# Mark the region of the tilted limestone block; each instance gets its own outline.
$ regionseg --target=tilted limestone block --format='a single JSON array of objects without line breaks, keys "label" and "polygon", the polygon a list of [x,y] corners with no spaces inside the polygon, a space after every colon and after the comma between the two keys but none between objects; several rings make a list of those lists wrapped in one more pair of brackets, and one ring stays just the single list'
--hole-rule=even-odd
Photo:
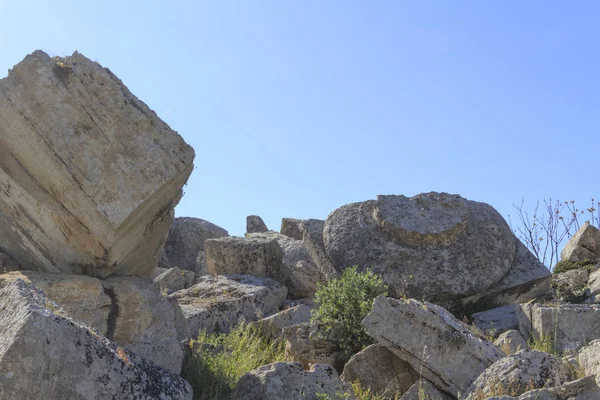
[{"label": "tilted limestone block", "polygon": [[518,396],[529,390],[563,385],[573,379],[570,367],[558,357],[538,350],[524,350],[497,361],[482,373],[469,388],[465,400],[476,400],[487,397],[499,392]]},{"label": "tilted limestone block", "polygon": [[589,260],[593,262],[600,262],[600,230],[586,222],[567,243],[561,253],[561,259],[574,262],[579,261]]},{"label": "tilted limestone block", "polygon": [[246,232],[249,233],[261,233],[269,231],[266,225],[260,216],[255,215],[251,215],[246,217]]},{"label": "tilted limestone block", "polygon": [[71,319],[60,306],[45,296],[43,292],[20,279],[0,287],[0,366],[0,400],[37,399],[112,400],[116,399],[143,400],[165,399],[180,400],[192,400],[192,389],[184,379],[163,369],[131,352],[120,347],[89,329],[86,325]]},{"label": "tilted limestone block", "polygon": [[566,349],[577,350],[588,344],[595,339],[600,339],[600,305],[567,304],[558,306],[549,306],[537,304],[524,304],[520,305],[522,312],[519,313],[519,330],[525,339],[535,338],[536,339],[547,338],[551,340],[556,351],[561,352]]},{"label": "tilted limestone block", "polygon": [[460,393],[464,393],[475,379],[488,367],[504,355],[501,351],[488,341],[470,331],[469,327],[452,316],[449,312],[434,304],[413,300],[399,300],[379,296],[375,300],[372,310],[363,321],[367,333],[380,344],[385,346],[400,358],[410,363],[415,370],[442,390],[456,397]]},{"label": "tilted limestone block", "polygon": [[[317,395],[325,395],[329,399],[336,399],[340,396],[345,399],[353,400],[352,391],[341,382],[337,373],[331,366],[319,364],[311,366],[310,370],[305,371],[299,363],[289,362],[279,362],[263,366],[251,371],[242,377],[238,383],[232,400],[279,400],[283,399],[290,400],[317,400]],[[348,393],[348,397],[344,397],[344,393]]]},{"label": "tilted limestone block", "polygon": [[259,329],[262,335],[269,338],[277,338],[281,336],[283,332],[283,329],[290,326],[309,322],[311,317],[310,309],[306,304],[301,304],[296,306],[285,309],[273,315],[255,322],[251,324]]},{"label": "tilted limestone block", "polygon": [[501,349],[506,355],[511,355],[516,353],[522,350],[529,349],[529,347],[527,343],[520,333],[516,330],[509,330],[499,335],[499,337],[494,341],[494,345]]},{"label": "tilted limestone block", "polygon": [[[467,200],[457,195],[433,192],[421,194],[411,198],[403,196],[378,196],[376,200],[350,204],[337,209],[326,220],[323,232],[324,243],[327,253],[338,270],[358,265],[360,269],[370,268],[382,275],[385,282],[389,285],[390,295],[396,297],[405,296],[435,302],[448,302],[479,294],[492,292],[493,299],[484,299],[490,303],[488,308],[497,307],[529,290],[522,287],[525,283],[519,276],[519,271],[530,271],[532,266],[537,271],[531,273],[531,280],[550,275],[540,262],[534,263],[529,257],[524,260],[520,253],[528,251],[519,247],[519,242],[502,216],[488,204]],[[502,294],[512,290],[516,292],[503,301]]]},{"label": "tilted limestone block", "polygon": [[0,287],[7,285],[20,279],[42,290],[51,299],[62,306],[70,316],[92,328],[100,334],[162,367],[174,373],[180,373],[184,355],[179,342],[188,336],[184,318],[177,304],[173,304],[161,295],[157,285],[148,279],[139,277],[113,277],[103,280],[86,276],[54,274],[32,271],[19,271],[0,275]]},{"label": "tilted limestone block", "polygon": [[414,370],[410,364],[402,360],[384,346],[377,344],[373,344],[351,357],[349,361],[345,364],[341,379],[349,384],[358,381],[364,389],[370,390],[372,395],[384,395],[388,398],[396,398],[400,395],[404,394],[419,378],[418,373]]},{"label": "tilted limestone block", "polygon": [[174,218],[173,224],[170,229],[168,235],[164,248],[165,257],[168,261],[168,268],[177,267],[186,270],[192,271],[199,275],[200,271],[198,267],[197,260],[199,252],[203,252],[205,248],[205,241],[209,239],[229,236],[228,232],[224,229],[208,221],[197,218],[187,217]]},{"label": "tilted limestone block", "polygon": [[65,58],[51,58],[41,51],[35,51],[10,71],[8,77],[0,80],[0,247],[24,268],[56,273],[83,274],[102,278],[112,275],[150,275],[155,267],[173,217],[173,209],[193,168],[194,151],[152,111],[138,99],[107,69],[77,53]]},{"label": "tilted limestone block", "polygon": [[166,292],[166,294],[170,294],[179,290],[186,289],[190,287],[194,284],[196,276],[194,272],[175,267],[162,272],[162,273],[153,279],[155,283],[157,283],[160,288],[161,292]]},{"label": "tilted limestone block", "polygon": [[274,280],[246,275],[228,275],[226,276],[205,276],[200,278],[197,284],[188,289],[178,291],[168,297],[174,299],[179,303],[187,321],[188,327],[188,337],[196,338],[201,329],[208,333],[217,332],[227,333],[241,322],[253,322],[275,313],[287,295],[287,288]]},{"label": "tilted limestone block", "polygon": [[294,239],[298,240],[302,240],[302,235],[301,224],[304,220],[289,218],[283,218],[281,224],[280,233]]},{"label": "tilted limestone block", "polygon": [[593,341],[588,345],[581,349],[578,356],[579,364],[582,368],[586,375],[595,375],[600,381],[600,339],[598,339]]},{"label": "tilted limestone block", "polygon": [[486,334],[496,338],[502,333],[512,329],[517,329],[519,324],[518,312],[522,312],[518,304],[512,304],[477,313],[472,314],[473,324]]},{"label": "tilted limestone block", "polygon": [[420,379],[412,385],[409,389],[399,400],[453,400],[453,397],[452,397],[438,389],[434,384],[429,381],[425,379]]}]

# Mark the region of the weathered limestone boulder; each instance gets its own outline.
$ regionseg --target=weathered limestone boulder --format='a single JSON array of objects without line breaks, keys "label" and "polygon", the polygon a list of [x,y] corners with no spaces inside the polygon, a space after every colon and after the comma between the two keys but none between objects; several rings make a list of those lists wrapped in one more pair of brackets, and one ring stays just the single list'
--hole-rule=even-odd
[{"label": "weathered limestone boulder", "polygon": [[77,53],[65,58],[51,58],[41,51],[35,51],[10,71],[7,78],[0,80],[0,247],[23,267],[52,273],[83,274],[102,278],[112,275],[150,275],[155,267],[173,217],[173,209],[182,194],[181,189],[193,169],[194,151],[151,110],[131,93],[118,78],[107,69]]},{"label": "weathered limestone boulder", "polygon": [[582,302],[585,297],[584,289],[588,281],[589,273],[587,269],[575,269],[553,275],[551,284],[554,291],[555,298],[572,303]]},{"label": "weathered limestone boulder", "polygon": [[581,349],[578,356],[579,364],[581,368],[582,368],[586,375],[593,375],[600,379],[600,340],[597,339],[592,341],[586,346]]},{"label": "weathered limestone boulder", "polygon": [[260,216],[255,215],[251,215],[246,217],[246,232],[249,233],[261,233],[269,231],[269,230],[264,222]]},{"label": "weathered limestone boulder", "polygon": [[251,234],[247,237],[254,240],[263,240],[267,242],[274,240],[277,242],[283,254],[282,262],[285,272],[283,275],[287,276],[287,280],[281,283],[285,283],[289,290],[288,295],[292,298],[297,298],[312,297],[318,289],[318,284],[326,284],[326,278],[307,250],[302,241],[296,240],[276,232],[268,232],[259,234]]},{"label": "weathered limestone boulder", "polygon": [[400,300],[378,296],[374,302],[373,309],[363,321],[368,334],[378,343],[385,346],[400,358],[409,363],[427,379],[444,391],[456,397],[460,393],[464,393],[470,385],[485,369],[505,355],[492,344],[472,332],[467,325],[459,321],[443,308],[427,302],[422,303],[413,299],[407,300]]},{"label": "weathered limestone boulder", "polygon": [[311,323],[303,323],[284,328],[282,335],[286,342],[285,352],[287,359],[301,363],[306,369],[311,364],[325,364],[333,366],[341,371],[343,365],[348,359],[346,356],[336,351],[334,343],[334,333],[326,331],[322,325]]},{"label": "weathered limestone boulder", "polygon": [[173,293],[169,297],[177,300],[187,321],[188,327],[188,336],[192,338],[197,337],[199,331],[204,329],[207,333],[218,332],[227,332],[242,321],[249,322],[258,320],[277,312],[280,305],[287,296],[287,288],[276,281],[268,278],[262,278],[246,275],[229,275],[225,276],[202,276],[195,285],[190,288]]},{"label": "weathered limestone boulder", "polygon": [[294,400],[317,400],[317,394],[326,395],[331,399],[337,399],[339,394],[343,396],[345,392],[349,394],[349,400],[354,398],[350,389],[344,386],[335,370],[331,366],[318,364],[311,366],[310,370],[305,371],[299,363],[291,362],[279,362],[260,367],[244,375],[238,383],[232,400],[279,400],[283,399]]},{"label": "weathered limestone boulder", "polygon": [[511,355],[525,349],[528,349],[529,347],[527,343],[520,333],[516,330],[509,330],[499,335],[499,337],[494,341],[494,345],[501,349],[506,355]]},{"label": "weathered limestone boulder", "polygon": [[42,291],[20,279],[5,284],[0,289],[0,374],[0,399],[97,399],[101,400],[124,399],[137,400],[172,399],[193,399],[190,385],[182,378],[166,371],[136,354],[117,346],[85,325],[72,319],[59,305],[44,295]]},{"label": "weathered limestone boulder", "polygon": [[185,217],[175,218],[168,234],[167,240],[164,247],[166,257],[169,263],[168,268],[175,267],[195,272],[197,275],[201,275],[197,262],[198,253],[205,250],[205,241],[209,239],[229,236],[228,232],[224,229],[208,221],[197,218]]},{"label": "weathered limestone boulder", "polygon": [[314,263],[319,267],[319,271],[326,281],[329,281],[338,276],[339,272],[329,256],[325,247],[323,234],[325,223],[325,221],[314,219],[303,220],[301,225],[302,235],[302,245],[306,248]]},{"label": "weathered limestone boulder", "polygon": [[517,353],[498,360],[477,378],[466,393],[466,400],[476,400],[490,396],[500,392],[507,395],[518,396],[529,390],[563,385],[573,379],[569,366],[556,356],[536,350],[523,350]]},{"label": "weathered limestone boulder", "polygon": [[440,390],[432,383],[425,379],[420,379],[412,385],[402,396],[399,400],[453,400],[453,398]]},{"label": "weathered limestone boulder", "polygon": [[553,341],[556,351],[561,352],[567,349],[572,350],[577,350],[596,339],[600,339],[600,305],[567,304],[558,306],[550,306],[538,304],[522,304],[519,316],[519,330],[525,339],[533,338],[538,339],[546,337]]},{"label": "weathered limestone boulder", "polygon": [[266,239],[262,237],[243,238],[239,237],[225,237],[216,239],[210,239],[205,242],[205,259],[207,271],[212,275],[245,274],[275,279],[282,283],[286,284],[289,274],[283,264],[283,253],[278,243],[274,238],[270,239]]},{"label": "weathered limestone boulder", "polygon": [[574,262],[579,261],[589,260],[593,262],[600,262],[600,230],[586,222],[567,243],[561,253],[561,259]]},{"label": "weathered limestone boulder", "polygon": [[485,400],[511,400],[515,399],[522,400],[595,400],[600,399],[600,390],[593,376],[589,376],[565,384],[557,387],[551,388],[535,389],[527,392],[518,397],[502,396],[497,396],[491,397]]},{"label": "weathered limestone boulder", "polygon": [[290,218],[283,218],[281,225],[280,233],[294,239],[298,240],[302,240],[303,233],[301,227],[303,220],[296,219]]},{"label": "weathered limestone boulder", "polygon": [[[523,257],[530,255],[512,233],[508,225],[499,213],[487,204],[467,200],[457,195],[431,192],[409,198],[402,196],[379,196],[374,200],[346,205],[336,210],[327,218],[323,233],[324,242],[327,253],[337,268],[344,268],[357,265],[361,268],[369,267],[381,275],[390,287],[390,294],[397,297],[403,294],[409,297],[438,302],[452,301],[483,293],[494,295],[477,300],[489,308],[506,304],[505,301],[529,299],[528,292],[537,290],[531,280],[549,280],[550,272],[533,257]],[[501,297],[507,292],[507,300]]]},{"label": "weathered limestone boulder", "polygon": [[418,373],[413,369],[411,365],[399,358],[384,346],[377,344],[373,344],[356,354],[345,364],[341,379],[349,384],[358,381],[363,388],[370,390],[373,395],[384,395],[390,398],[394,398],[405,393],[419,378]]},{"label": "weathered limestone boulder", "polygon": [[591,297],[598,295],[600,295],[600,263],[591,270],[589,276],[587,284],[588,292],[588,296]]},{"label": "weathered limestone boulder", "polygon": [[194,284],[196,276],[194,272],[175,267],[164,271],[153,280],[157,283],[162,293],[165,292],[170,294],[176,291],[189,288]]},{"label": "weathered limestone boulder", "polygon": [[19,271],[0,275],[0,288],[19,280],[35,285],[73,317],[92,328],[105,337],[172,372],[180,373],[184,354],[179,343],[186,338],[185,322],[177,304],[172,304],[160,294],[158,287],[147,278],[135,277],[112,277],[102,280],[86,276],[52,274],[33,271]]},{"label": "weathered limestone boulder", "polygon": [[512,329],[518,329],[519,323],[518,313],[521,312],[520,306],[516,304],[512,304],[477,313],[472,314],[473,324],[486,334],[495,338],[502,333]]},{"label": "weathered limestone boulder", "polygon": [[306,323],[310,322],[311,314],[310,309],[307,305],[302,304],[285,309],[273,315],[255,322],[251,324],[259,329],[263,336],[273,339],[281,336],[284,328],[294,325]]}]

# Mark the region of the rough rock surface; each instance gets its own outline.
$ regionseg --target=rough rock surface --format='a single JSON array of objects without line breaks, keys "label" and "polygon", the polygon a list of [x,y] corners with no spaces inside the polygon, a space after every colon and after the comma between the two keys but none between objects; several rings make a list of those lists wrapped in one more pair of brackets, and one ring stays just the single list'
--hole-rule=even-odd
[{"label": "rough rock surface", "polygon": [[593,262],[600,262],[600,230],[586,222],[567,243],[561,253],[561,259],[569,261],[580,261],[589,260]]},{"label": "rough rock surface", "polygon": [[140,277],[110,277],[105,280],[79,275],[62,275],[31,271],[19,271],[0,275],[0,286],[4,286],[19,279],[34,285],[43,291],[51,299],[62,306],[71,316],[92,328],[105,337],[172,372],[180,373],[184,355],[179,342],[186,338],[185,322],[177,304],[172,304],[160,294],[158,286],[148,279]]},{"label": "rough rock surface", "polygon": [[554,292],[554,298],[572,303],[582,302],[586,296],[584,289],[588,281],[589,273],[587,269],[575,269],[553,275],[551,284]]},{"label": "rough rock surface", "polygon": [[323,233],[324,231],[325,221],[313,219],[309,219],[302,222],[301,226],[302,234],[302,245],[306,248],[314,263],[318,266],[321,273],[325,280],[328,281],[340,275],[338,270],[329,256],[325,247]]},{"label": "rough rock surface", "polygon": [[[517,257],[518,241],[500,214],[487,204],[467,200],[457,195],[431,192],[409,198],[402,196],[378,196],[376,200],[346,205],[336,210],[327,218],[323,232],[325,249],[337,268],[344,268],[357,265],[362,268],[369,267],[381,275],[390,286],[391,295],[397,296],[404,294],[409,297],[439,302],[455,300],[486,291],[510,276],[511,290],[518,283],[524,283],[508,272],[521,269],[517,264],[522,261]],[[538,262],[534,267],[548,277],[549,272]]]},{"label": "rough rock surface", "polygon": [[51,58],[42,51],[35,51],[10,71],[7,78],[0,80],[0,211],[0,248],[24,267],[47,272],[90,275],[103,278],[112,275],[150,275],[155,267],[173,217],[173,209],[182,194],[181,189],[193,169],[194,151],[152,111],[138,99],[107,69],[77,53],[65,58]]},{"label": "rough rock surface", "polygon": [[459,321],[441,307],[427,302],[423,303],[415,300],[399,300],[379,296],[375,300],[372,310],[363,321],[368,334],[377,342],[387,347],[396,355],[409,363],[427,379],[444,391],[455,396],[466,391],[470,384],[490,365],[505,355],[492,344],[470,331],[467,325]]},{"label": "rough rock surface", "polygon": [[345,365],[341,379],[350,384],[356,381],[360,382],[362,387],[370,390],[373,395],[385,395],[388,397],[393,398],[406,392],[418,379],[418,373],[413,369],[411,365],[399,358],[384,346],[378,344],[374,344],[369,346],[353,356]]},{"label": "rough rock surface", "polygon": [[494,341],[494,345],[501,349],[506,355],[511,355],[516,353],[522,350],[530,348],[527,343],[520,333],[516,330],[509,330],[499,335],[499,337]]},{"label": "rough rock surface", "polygon": [[588,296],[593,297],[600,294],[600,264],[598,264],[590,272],[587,284],[588,290]]},{"label": "rough rock surface", "polygon": [[298,240],[302,240],[303,233],[301,227],[303,220],[296,219],[290,218],[283,218],[281,225],[280,233],[294,239]]},{"label": "rough rock surface", "polygon": [[287,288],[276,281],[268,278],[262,278],[246,275],[229,275],[227,276],[205,276],[200,278],[197,284],[188,289],[176,292],[169,297],[177,300],[187,321],[188,327],[188,336],[192,338],[197,337],[199,330],[205,330],[209,333],[215,332],[227,332],[241,321],[252,322],[263,318],[277,312],[280,305],[287,296]]},{"label": "rough rock surface", "polygon": [[285,309],[278,313],[253,323],[252,325],[258,328],[265,337],[274,338],[281,337],[283,329],[290,326],[309,322],[311,317],[310,309],[306,304],[301,304],[296,306]]},{"label": "rough rock surface", "polygon": [[519,314],[519,330],[525,339],[533,338],[538,339],[545,337],[556,338],[554,345],[556,350],[560,352],[567,349],[577,350],[586,345],[595,339],[600,339],[600,305],[567,304],[558,306],[549,306],[537,304],[524,304],[519,307],[523,310]]},{"label": "rough rock surface", "polygon": [[600,339],[598,339],[593,341],[586,346],[581,349],[578,356],[579,364],[582,368],[586,375],[595,375],[600,381]]},{"label": "rough rock surface", "polygon": [[261,233],[269,231],[269,230],[264,222],[260,216],[255,215],[251,215],[246,217],[246,232],[249,233]]},{"label": "rough rock surface", "polygon": [[[317,400],[317,394],[326,395],[331,399],[338,399],[338,393],[342,394],[346,392],[351,393],[351,390],[344,386],[335,370],[331,366],[318,364],[311,366],[311,370],[305,371],[299,363],[289,362],[279,362],[260,367],[244,375],[239,381],[232,400]],[[354,398],[351,394],[349,400]]]},{"label": "rough rock surface", "polygon": [[288,295],[292,298],[297,298],[312,297],[318,289],[318,284],[326,284],[326,278],[321,271],[319,266],[314,262],[308,250],[303,244],[303,242],[275,232],[269,232],[260,234],[249,234],[248,238],[254,240],[261,240],[268,242],[275,240],[279,246],[283,254],[282,263],[285,271],[282,275],[288,278],[283,282],[289,289]]},{"label": "rough rock surface", "polygon": [[224,229],[208,221],[197,218],[185,217],[175,218],[169,232],[168,237],[164,247],[166,257],[169,262],[169,267],[178,267],[182,269],[192,271],[200,275],[205,275],[200,273],[197,261],[198,253],[205,250],[205,241],[209,239],[229,236],[228,232]]},{"label": "rough rock surface", "polygon": [[346,360],[335,350],[333,342],[333,334],[324,330],[323,326],[313,323],[303,323],[287,327],[283,331],[283,337],[286,341],[286,346],[285,350],[286,358],[300,363],[306,368],[311,364],[325,364],[337,367],[343,364]]},{"label": "rough rock surface", "polygon": [[466,394],[466,400],[474,400],[490,396],[502,390],[505,394],[516,396],[520,395],[531,389],[538,389],[563,385],[573,379],[570,367],[559,358],[547,353],[535,350],[523,350],[517,353],[497,361],[492,365],[475,380]]},{"label": "rough rock surface", "polygon": [[212,275],[245,274],[275,279],[284,284],[287,282],[289,274],[283,264],[283,253],[278,243],[275,239],[266,239],[262,237],[252,237],[248,238],[234,237],[223,237],[225,238],[212,239],[205,241],[205,260],[208,272]]},{"label": "rough rock surface", "polygon": [[0,252],[0,273],[4,273],[14,271],[21,269],[20,265],[8,255],[2,252]]},{"label": "rough rock surface", "polygon": [[432,383],[425,379],[420,379],[411,386],[402,396],[399,400],[453,400],[453,398],[440,390]]},{"label": "rough rock surface", "polygon": [[477,313],[472,315],[473,323],[476,326],[487,335],[491,335],[493,337],[498,337],[498,335],[509,330],[518,328],[519,322],[518,314],[521,310],[518,304],[512,304]]},{"label": "rough rock surface", "polygon": [[[575,381],[569,382],[563,385],[553,388],[536,389],[527,392],[518,397],[518,400],[596,400],[600,399],[600,389],[598,386],[594,377],[589,376]],[[497,397],[493,397],[486,400],[497,399]],[[506,397],[506,399],[516,399],[512,397]]]},{"label": "rough rock surface", "polygon": [[60,306],[45,296],[43,292],[19,279],[4,285],[0,290],[0,400],[21,399],[92,399],[105,400],[122,399],[139,400],[170,399],[177,400],[192,399],[192,388],[183,378],[169,373],[135,354],[117,346],[79,322],[72,320]]},{"label": "rough rock surface", "polygon": [[158,284],[162,294],[164,290],[168,295],[176,291],[189,288],[194,284],[196,275],[194,272],[175,267],[164,271],[154,279],[154,282]]}]

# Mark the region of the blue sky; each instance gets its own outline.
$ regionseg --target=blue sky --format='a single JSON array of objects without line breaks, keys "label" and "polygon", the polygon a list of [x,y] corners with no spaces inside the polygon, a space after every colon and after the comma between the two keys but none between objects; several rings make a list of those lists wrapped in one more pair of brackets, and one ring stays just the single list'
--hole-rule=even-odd
[{"label": "blue sky", "polygon": [[77,50],[111,70],[196,149],[195,169],[176,214],[204,218],[238,235],[244,234],[246,214],[260,214],[270,228],[279,229],[281,217],[322,218],[343,204],[375,198],[376,194],[414,194],[430,191],[444,191],[491,204],[505,216],[515,213],[511,204],[524,198],[531,207],[538,198],[573,199],[586,207],[591,197],[600,195],[597,185],[600,101],[600,23],[600,3],[582,1],[570,4],[554,1],[311,1],[289,0],[265,1],[62,1],[0,0],[0,76],[36,48],[61,57]]}]

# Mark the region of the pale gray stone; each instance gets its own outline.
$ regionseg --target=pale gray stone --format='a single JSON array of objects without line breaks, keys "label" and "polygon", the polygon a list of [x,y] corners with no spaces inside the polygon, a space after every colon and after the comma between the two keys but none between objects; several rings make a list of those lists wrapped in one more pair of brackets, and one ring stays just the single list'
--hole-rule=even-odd
[{"label": "pale gray stone", "polygon": [[439,389],[432,383],[425,379],[420,379],[412,385],[408,390],[399,400],[453,400],[453,398]]},{"label": "pale gray stone", "polygon": [[296,306],[285,309],[273,315],[255,322],[251,324],[259,329],[263,336],[273,339],[280,337],[283,333],[283,329],[290,326],[309,322],[311,317],[311,310],[306,304],[301,304]]},{"label": "pale gray stone", "polygon": [[510,330],[503,333],[494,341],[494,345],[501,349],[506,355],[511,355],[525,349],[528,349],[529,347],[527,343],[520,333],[516,330]]},{"label": "pale gray stone", "polygon": [[85,325],[72,319],[59,305],[50,299],[39,289],[21,279],[17,279],[0,287],[0,339],[0,400],[25,399],[65,399],[84,400],[88,399],[107,400],[121,399],[138,400],[170,399],[175,400],[192,400],[191,386],[182,378],[175,374],[171,374],[136,354],[114,344]]},{"label": "pale gray stone", "polygon": [[246,217],[246,232],[249,233],[261,233],[269,231],[269,230],[264,222],[260,216],[255,215],[251,215]]},{"label": "pale gray stone", "polygon": [[523,350],[517,353],[501,359],[497,361],[483,372],[473,383],[465,394],[465,400],[476,400],[490,396],[499,390],[508,392],[512,395],[520,395],[529,390],[563,385],[573,379],[570,367],[559,358],[553,355],[536,350]]},{"label": "pale gray stone", "polygon": [[291,362],[279,362],[260,367],[244,375],[238,383],[232,400],[317,400],[317,394],[325,395],[334,400],[348,392],[348,400],[354,399],[351,389],[344,386],[334,368],[328,365],[317,364],[312,366],[306,372],[299,363]]},{"label": "pale gray stone", "polygon": [[290,218],[283,218],[281,224],[280,233],[294,239],[298,240],[302,240],[303,233],[301,227],[303,220],[296,219]]},{"label": "pale gray stone", "polygon": [[287,294],[287,288],[276,281],[268,278],[262,278],[246,275],[229,275],[225,276],[202,276],[195,285],[190,288],[173,293],[169,297],[176,300],[180,305],[188,324],[188,337],[193,338],[198,336],[199,331],[227,333],[241,322],[252,322],[276,313]]},{"label": "pale gray stone", "polygon": [[[390,287],[390,294],[397,297],[403,294],[410,297],[438,302],[450,301],[489,291],[495,291],[495,286],[506,279],[502,284],[505,291],[522,286],[525,282],[510,270],[520,271],[521,256],[517,257],[518,241],[500,214],[487,204],[467,200],[457,195],[431,192],[409,198],[402,196],[378,196],[377,200],[347,205],[336,210],[327,218],[323,233],[325,247],[330,258],[339,270],[358,264],[360,269],[369,268],[382,275]],[[531,273],[532,277],[549,276],[549,272],[539,263],[534,265],[540,272]],[[504,305],[500,299],[495,301],[493,306]],[[533,261],[527,259],[528,266]],[[501,297],[498,292],[493,297]]]},{"label": "pale gray stone", "polygon": [[176,267],[194,272],[199,276],[207,274],[202,274],[198,267],[197,261],[198,253],[205,250],[205,241],[209,239],[229,236],[228,232],[224,229],[208,221],[202,219],[189,217],[179,217],[174,220],[169,232],[167,240],[164,247],[166,257],[169,263],[169,268]]},{"label": "pale gray stone", "polygon": [[329,256],[325,247],[323,233],[324,231],[325,221],[314,219],[303,220],[301,225],[302,235],[302,243],[310,255],[313,261],[319,268],[319,270],[326,281],[330,281],[340,275],[339,272],[335,265]]},{"label": "pale gray stone", "polygon": [[579,352],[578,358],[580,367],[582,368],[586,375],[593,375],[600,379],[600,339],[591,341],[587,346],[582,348]]},{"label": "pale gray stone", "polygon": [[473,324],[481,330],[482,332],[495,338],[500,334],[509,330],[518,328],[519,322],[517,313],[521,311],[517,304],[512,304],[477,313],[472,314]]},{"label": "pale gray stone", "polygon": [[411,365],[399,358],[384,346],[377,344],[373,344],[351,357],[349,361],[345,364],[341,379],[350,384],[357,382],[361,383],[362,388],[370,390],[372,395],[384,395],[389,398],[396,398],[406,392],[418,379],[418,373],[413,369]]},{"label": "pale gray stone", "polygon": [[519,307],[523,310],[519,314],[519,332],[527,339],[533,338],[538,339],[546,337],[550,339],[558,352],[566,350],[577,350],[594,340],[600,338],[600,305],[566,304],[557,306],[537,304],[524,304]]},{"label": "pale gray stone", "polygon": [[8,273],[6,272],[16,271],[21,269],[20,265],[8,255],[2,252],[0,252],[0,273]]},{"label": "pale gray stone", "polygon": [[182,189],[193,168],[194,150],[150,109],[132,94],[111,71],[77,53],[65,58],[51,58],[42,51],[35,51],[10,71],[7,78],[0,80],[0,211],[0,248],[24,267],[46,272],[89,275],[102,278],[112,275],[152,275],[173,218],[173,210],[182,195]]},{"label": "pale gray stone", "polygon": [[600,262],[600,230],[586,222],[567,243],[561,253],[561,260],[576,262],[579,261],[589,260],[595,263]]},{"label": "pale gray stone", "polygon": [[283,331],[283,337],[286,342],[285,354],[287,359],[301,363],[306,369],[311,364],[327,364],[336,367],[342,365],[348,358],[344,359],[343,355],[336,351],[333,340],[334,336],[333,332],[326,331],[324,326],[314,323],[303,323],[287,327]]},{"label": "pale gray stone", "polygon": [[588,296],[591,297],[598,295],[600,295],[600,264],[598,264],[590,272],[587,284],[588,290]]},{"label": "pale gray stone", "polygon": [[402,359],[408,362],[425,378],[434,383],[437,387],[454,396],[465,392],[471,383],[490,365],[505,355],[491,343],[471,331],[468,326],[455,318],[443,308],[427,302],[420,302],[413,299],[400,300],[378,296],[374,302],[373,309],[363,321],[368,334],[377,342],[385,346]]},{"label": "pale gray stone", "polygon": [[158,284],[162,294],[163,293],[170,294],[176,291],[189,288],[194,284],[196,276],[194,272],[175,267],[165,271],[155,278],[154,277],[154,282]]}]

